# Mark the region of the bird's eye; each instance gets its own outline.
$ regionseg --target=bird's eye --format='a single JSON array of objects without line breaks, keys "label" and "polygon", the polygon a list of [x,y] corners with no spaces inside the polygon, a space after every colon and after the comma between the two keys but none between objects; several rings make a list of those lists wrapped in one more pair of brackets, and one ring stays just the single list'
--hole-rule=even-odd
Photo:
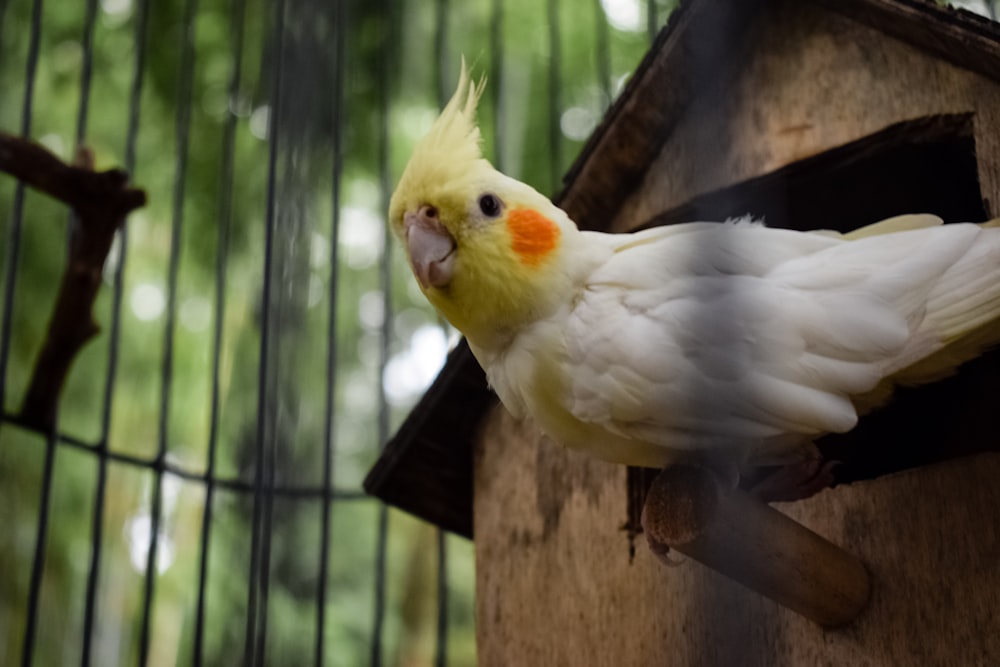
[{"label": "bird's eye", "polygon": [[478,201],[481,212],[488,217],[496,217],[500,215],[502,205],[498,197],[492,194],[482,194]]}]

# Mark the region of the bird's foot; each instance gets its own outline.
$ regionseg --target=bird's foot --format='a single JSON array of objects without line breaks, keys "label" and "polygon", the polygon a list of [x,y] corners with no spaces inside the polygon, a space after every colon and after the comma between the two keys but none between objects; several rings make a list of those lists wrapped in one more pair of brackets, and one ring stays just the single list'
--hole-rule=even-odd
[{"label": "bird's foot", "polygon": [[647,543],[651,552],[660,562],[669,567],[675,567],[682,564],[684,560],[677,558],[670,558],[671,551],[668,545],[658,541],[651,536],[649,530],[644,530],[647,538]]},{"label": "bird's foot", "polygon": [[817,458],[784,466],[755,484],[749,489],[749,495],[765,503],[794,501],[808,498],[833,484],[834,480],[833,470],[840,462]]},{"label": "bird's foot", "polygon": [[720,479],[717,471],[705,467],[693,465],[671,465],[663,469],[650,486],[646,496],[641,518],[641,524],[651,552],[664,564],[670,566],[680,565],[682,561],[669,556],[671,545],[677,546],[691,544],[711,521],[717,507],[720,495]]}]

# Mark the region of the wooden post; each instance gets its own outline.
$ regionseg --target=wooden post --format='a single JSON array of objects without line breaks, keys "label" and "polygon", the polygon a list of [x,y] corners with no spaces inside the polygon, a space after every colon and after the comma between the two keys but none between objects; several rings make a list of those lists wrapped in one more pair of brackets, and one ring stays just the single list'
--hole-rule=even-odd
[{"label": "wooden post", "polygon": [[870,595],[870,582],[867,570],[857,558],[773,508],[749,496],[739,489],[721,490],[714,474],[704,468],[677,465],[666,468],[657,478],[650,489],[643,512],[643,526],[655,552],[657,543],[668,546],[825,627],[842,626],[854,620],[866,605]]}]

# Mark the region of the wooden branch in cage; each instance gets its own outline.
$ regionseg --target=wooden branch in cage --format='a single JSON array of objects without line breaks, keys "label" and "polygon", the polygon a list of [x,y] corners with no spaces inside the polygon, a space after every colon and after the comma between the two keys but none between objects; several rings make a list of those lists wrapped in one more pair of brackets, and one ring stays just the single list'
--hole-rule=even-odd
[{"label": "wooden branch in cage", "polygon": [[38,355],[20,413],[24,423],[48,431],[54,426],[60,393],[73,361],[84,344],[98,333],[99,327],[93,317],[93,307],[102,279],[102,271],[115,234],[129,213],[147,202],[144,190],[128,187],[128,173],[118,168],[100,172],[94,170],[92,153],[86,149],[79,149],[74,165],[67,164],[38,144],[0,132],[0,171],[10,174],[27,186],[44,193],[70,206],[79,222],[71,240],[69,252],[58,295],[43,345]]}]

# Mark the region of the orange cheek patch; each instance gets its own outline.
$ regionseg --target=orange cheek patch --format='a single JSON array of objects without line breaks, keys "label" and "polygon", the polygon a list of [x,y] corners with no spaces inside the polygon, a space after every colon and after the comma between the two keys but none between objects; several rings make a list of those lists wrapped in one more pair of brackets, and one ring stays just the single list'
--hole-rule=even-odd
[{"label": "orange cheek patch", "polygon": [[512,248],[518,255],[523,263],[534,266],[538,264],[556,247],[560,234],[559,227],[551,220],[535,210],[529,209],[513,209],[507,215],[507,226],[512,238]]}]

